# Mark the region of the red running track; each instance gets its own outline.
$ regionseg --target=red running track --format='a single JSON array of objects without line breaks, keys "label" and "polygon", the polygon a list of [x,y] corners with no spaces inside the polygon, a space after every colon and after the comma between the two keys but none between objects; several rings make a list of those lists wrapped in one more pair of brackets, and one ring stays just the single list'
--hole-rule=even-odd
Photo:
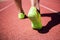
[{"label": "red running track", "polygon": [[[39,32],[36,30],[34,30],[32,29],[30,20],[28,18],[21,20],[22,19],[18,19],[17,14],[18,14],[18,10],[13,0],[8,1],[8,0],[4,2],[1,2],[0,5],[0,40],[60,40],[60,17],[59,19],[60,15],[60,12],[59,14],[60,10],[60,0],[48,0],[44,1],[46,0],[41,0],[40,3],[40,9],[42,17],[41,20],[42,18],[42,23],[45,28],[44,30],[41,30],[41,32]],[[28,13],[28,11],[30,7],[30,0],[22,0],[23,4],[23,8],[25,12],[26,16]],[[48,32],[48,30],[49,30],[49,31]]]}]

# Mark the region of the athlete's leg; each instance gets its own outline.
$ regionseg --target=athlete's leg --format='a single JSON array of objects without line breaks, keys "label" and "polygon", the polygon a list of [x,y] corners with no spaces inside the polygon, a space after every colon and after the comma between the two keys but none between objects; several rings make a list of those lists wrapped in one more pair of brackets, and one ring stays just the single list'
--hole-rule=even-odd
[{"label": "athlete's leg", "polygon": [[16,5],[17,5],[20,12],[23,12],[22,3],[22,1],[20,0],[15,0]]},{"label": "athlete's leg", "polygon": [[15,0],[15,2],[18,7],[19,12],[18,17],[18,18],[22,19],[26,17],[26,15],[24,13],[22,6],[22,0]]},{"label": "athlete's leg", "polygon": [[41,15],[38,13],[40,13],[39,10],[39,0],[31,0],[31,7],[28,14],[28,17],[31,21],[33,30],[34,29],[39,29],[39,31],[42,27],[41,19]]},{"label": "athlete's leg", "polygon": [[39,4],[39,0],[31,0],[31,6],[35,6],[39,11],[40,9]]}]

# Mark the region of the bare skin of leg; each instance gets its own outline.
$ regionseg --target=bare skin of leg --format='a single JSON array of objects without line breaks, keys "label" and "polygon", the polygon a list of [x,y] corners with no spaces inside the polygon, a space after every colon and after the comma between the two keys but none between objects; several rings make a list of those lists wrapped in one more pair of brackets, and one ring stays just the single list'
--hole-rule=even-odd
[{"label": "bare skin of leg", "polygon": [[[16,5],[17,3],[18,9],[21,11],[19,12],[23,12],[22,4],[22,0],[15,0]],[[31,6],[35,6],[38,10],[40,9],[39,6],[39,0],[31,0]]]},{"label": "bare skin of leg", "polygon": [[39,12],[40,9],[39,4],[39,0],[31,0],[31,6],[35,6]]},{"label": "bare skin of leg", "polygon": [[15,0],[16,5],[17,5],[19,10],[21,11],[19,12],[23,12],[22,4],[22,0]]},{"label": "bare skin of leg", "polygon": [[24,14],[24,12],[22,6],[22,0],[15,0],[15,2],[18,7],[18,9],[20,13],[18,14],[18,18],[23,19],[28,17]]}]

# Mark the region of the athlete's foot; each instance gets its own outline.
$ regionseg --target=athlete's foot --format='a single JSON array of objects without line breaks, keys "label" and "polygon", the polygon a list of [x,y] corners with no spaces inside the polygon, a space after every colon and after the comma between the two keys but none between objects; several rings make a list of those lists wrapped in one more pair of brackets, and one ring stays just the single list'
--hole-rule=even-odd
[{"label": "athlete's foot", "polygon": [[20,19],[24,19],[28,17],[23,13],[25,12],[20,12],[22,13],[18,13],[18,18]]},{"label": "athlete's foot", "polygon": [[40,10],[39,13],[36,7],[32,6],[29,11],[28,16],[28,17],[31,21],[32,25],[31,23],[33,29],[41,29],[42,27],[41,19],[41,15],[39,14]]}]

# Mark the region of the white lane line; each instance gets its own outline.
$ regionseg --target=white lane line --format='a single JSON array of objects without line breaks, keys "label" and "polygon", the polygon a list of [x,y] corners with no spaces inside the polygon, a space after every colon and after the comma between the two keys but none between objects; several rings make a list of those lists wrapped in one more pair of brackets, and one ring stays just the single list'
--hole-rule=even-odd
[{"label": "white lane line", "polygon": [[8,8],[14,4],[15,3],[10,3],[10,4],[1,9],[0,8],[0,12]]},{"label": "white lane line", "polygon": [[40,4],[40,6],[50,11],[55,12],[59,12],[57,11],[45,6],[45,5]]}]

